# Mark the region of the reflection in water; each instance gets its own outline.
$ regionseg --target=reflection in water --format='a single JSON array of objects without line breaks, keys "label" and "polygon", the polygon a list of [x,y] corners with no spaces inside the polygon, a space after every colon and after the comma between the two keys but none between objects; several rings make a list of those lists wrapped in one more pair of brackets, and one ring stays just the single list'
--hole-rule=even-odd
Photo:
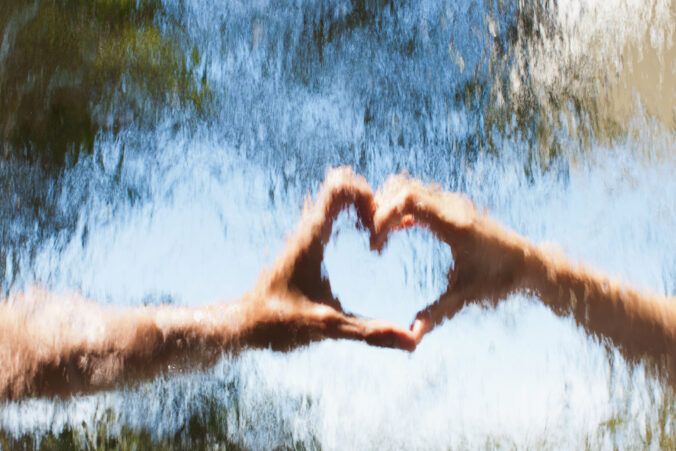
[{"label": "reflection in water", "polygon": [[[128,305],[149,302],[202,303],[236,296],[252,286],[259,270],[281,247],[283,235],[294,227],[305,193],[315,190],[328,164],[350,164],[376,186],[390,173],[405,169],[414,175],[469,194],[503,222],[536,241],[555,241],[571,255],[639,286],[670,295],[676,294],[676,242],[670,237],[676,225],[674,8],[672,2],[598,2],[574,0],[545,6],[535,2],[305,2],[294,6],[283,2],[164,2],[150,23],[189,57],[195,44],[199,53],[194,76],[199,84],[205,74],[214,102],[207,117],[182,109],[154,113],[148,123],[135,120],[97,133],[91,152],[56,176],[26,162],[2,129],[2,273],[3,291],[40,281],[55,290],[78,288],[97,301]],[[668,447],[674,434],[675,397],[640,368],[630,371],[624,361],[574,327],[528,299],[515,297],[494,311],[470,307],[427,338],[413,356],[346,343],[323,343],[287,356],[254,351],[203,374],[160,380],[124,391],[58,402],[34,400],[4,406],[0,412],[3,436],[27,434],[37,439],[70,427],[79,442],[113,440],[202,440],[262,448],[271,443],[331,448],[402,447],[441,448],[512,444],[516,446],[637,446],[650,443]],[[346,308],[404,321],[442,287],[448,252],[423,234],[404,235],[377,264],[394,273],[395,282],[374,277],[368,294],[363,279],[347,270],[368,274],[367,252],[347,221],[330,245],[327,266]],[[0,59],[11,58],[17,30],[30,25],[28,16],[3,15]],[[33,75],[0,73],[2,83],[14,76],[21,82],[0,85],[0,98],[19,98]],[[136,92],[135,101],[156,103],[148,93]]]}]

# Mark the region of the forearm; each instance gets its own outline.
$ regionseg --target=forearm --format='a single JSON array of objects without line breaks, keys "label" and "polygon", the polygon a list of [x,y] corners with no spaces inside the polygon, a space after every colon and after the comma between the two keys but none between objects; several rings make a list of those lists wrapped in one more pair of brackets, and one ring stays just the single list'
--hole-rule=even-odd
[{"label": "forearm", "polygon": [[472,269],[481,268],[481,277],[489,283],[476,283],[468,285],[478,288],[478,292],[461,292],[467,299],[486,299],[496,301],[515,291],[529,291],[535,294],[558,315],[565,316],[571,315],[589,333],[606,339],[632,360],[648,355],[654,358],[662,367],[670,369],[672,374],[676,373],[676,300],[641,292],[582,265],[574,265],[560,253],[533,244],[524,237],[506,229],[488,216],[480,214],[465,226],[452,228],[458,255],[465,260],[473,259]]},{"label": "forearm", "polygon": [[247,326],[248,316],[243,311],[244,301],[201,308],[168,306],[142,307],[125,310],[103,306],[75,297],[55,299],[51,294],[34,294],[38,300],[23,296],[0,305],[0,351],[4,365],[0,370],[0,397],[13,399],[25,396],[49,396],[91,392],[150,378],[162,371],[177,371],[189,367],[203,367],[216,361],[223,351],[236,351],[243,345],[239,340]]},{"label": "forearm", "polygon": [[635,359],[645,355],[651,356],[664,367],[669,369],[674,373],[676,362],[676,302],[672,299],[642,293],[628,286],[580,265],[573,265],[564,258],[540,248],[532,247],[525,269],[524,287],[534,291],[541,297],[542,301],[553,309],[557,314],[564,315],[572,314],[576,321],[590,333],[608,339],[611,344],[618,347],[629,359]]},{"label": "forearm", "polygon": [[482,298],[502,298],[510,292],[524,290],[533,292],[556,313],[563,316],[571,315],[588,333],[603,337],[632,359],[647,355],[651,356],[659,361],[668,360],[668,367],[676,365],[676,300],[641,292],[629,286],[582,265],[575,265],[560,253],[533,244],[525,238],[504,228],[486,215],[478,215],[470,226],[458,231],[466,235],[461,241],[468,242],[470,254],[474,249],[483,249],[481,254],[474,252],[474,257],[484,260],[477,267],[484,268],[486,280],[492,281],[491,288],[482,283]]}]

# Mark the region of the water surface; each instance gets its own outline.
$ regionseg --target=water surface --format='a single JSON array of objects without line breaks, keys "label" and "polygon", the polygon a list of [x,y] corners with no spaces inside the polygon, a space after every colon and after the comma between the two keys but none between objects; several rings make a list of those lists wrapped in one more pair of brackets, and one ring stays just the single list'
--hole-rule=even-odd
[{"label": "water surface", "polygon": [[[98,100],[113,122],[99,124],[90,149],[53,170],[19,158],[2,159],[2,287],[6,293],[38,282],[54,290],[77,289],[98,302],[132,306],[163,302],[191,305],[234,299],[252,287],[259,271],[272,261],[298,219],[304,196],[315,192],[328,166],[350,164],[376,187],[391,173],[401,171],[467,194],[507,226],[539,243],[554,243],[570,256],[644,289],[676,296],[676,90],[673,3],[661,1],[645,2],[574,0],[557,2],[473,1],[433,2],[310,1],[202,2],[165,0],[150,23],[190,61],[190,77],[209,84],[203,110],[190,103],[161,103],[148,90],[133,94],[139,105],[120,113],[126,94],[112,90],[112,100]],[[273,446],[336,449],[395,448],[560,447],[667,446],[676,434],[674,395],[641,366],[632,370],[620,355],[583,333],[571,319],[557,318],[534,298],[513,295],[494,310],[471,306],[429,335],[412,355],[348,342],[324,342],[287,355],[255,350],[235,359],[225,358],[209,372],[163,378],[119,391],[58,401],[32,400],[5,404],[0,409],[0,427],[5,435],[39,441],[64,432],[82,446],[114,440],[172,446],[225,443],[256,449]],[[441,292],[451,259],[449,249],[422,230],[397,234],[382,256],[374,256],[347,214],[342,216],[327,250],[326,265],[334,290],[347,310],[405,323]],[[0,57],[11,51],[11,29],[31,22],[29,10],[7,21]]]}]

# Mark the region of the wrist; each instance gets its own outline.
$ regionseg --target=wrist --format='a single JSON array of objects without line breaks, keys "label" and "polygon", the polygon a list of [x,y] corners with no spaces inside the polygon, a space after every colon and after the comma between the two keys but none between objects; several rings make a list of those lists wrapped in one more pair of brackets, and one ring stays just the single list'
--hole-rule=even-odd
[{"label": "wrist", "polygon": [[472,233],[461,241],[467,242],[471,249],[483,249],[484,255],[481,264],[485,273],[493,274],[492,279],[495,285],[495,290],[497,297],[503,297],[510,293],[524,290],[529,291],[540,288],[539,282],[543,277],[543,271],[547,269],[546,255],[526,238],[513,231],[506,228],[498,223],[487,215],[481,215],[476,218],[472,225]]},{"label": "wrist", "polygon": [[[523,285],[526,290],[536,292],[546,304],[552,304],[555,298],[563,297],[558,295],[564,286],[569,286],[571,272],[571,268],[563,254],[557,249],[540,246],[530,245],[527,252],[524,278]],[[556,292],[558,296],[551,296]],[[565,297],[569,297],[567,292]]]}]

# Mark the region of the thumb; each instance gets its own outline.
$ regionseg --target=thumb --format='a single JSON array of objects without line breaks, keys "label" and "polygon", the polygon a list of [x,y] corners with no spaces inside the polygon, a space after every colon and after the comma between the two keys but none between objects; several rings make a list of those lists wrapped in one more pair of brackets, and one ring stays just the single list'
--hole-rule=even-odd
[{"label": "thumb", "polygon": [[445,320],[453,317],[463,308],[466,303],[462,295],[449,288],[439,299],[422,310],[417,313],[416,318],[411,325],[410,330],[411,334],[418,344],[424,336]]},{"label": "thumb", "polygon": [[363,341],[372,346],[401,349],[411,352],[415,350],[417,343],[415,337],[411,331],[395,323],[387,321],[361,318],[345,314],[333,330],[331,338],[339,338]]}]

